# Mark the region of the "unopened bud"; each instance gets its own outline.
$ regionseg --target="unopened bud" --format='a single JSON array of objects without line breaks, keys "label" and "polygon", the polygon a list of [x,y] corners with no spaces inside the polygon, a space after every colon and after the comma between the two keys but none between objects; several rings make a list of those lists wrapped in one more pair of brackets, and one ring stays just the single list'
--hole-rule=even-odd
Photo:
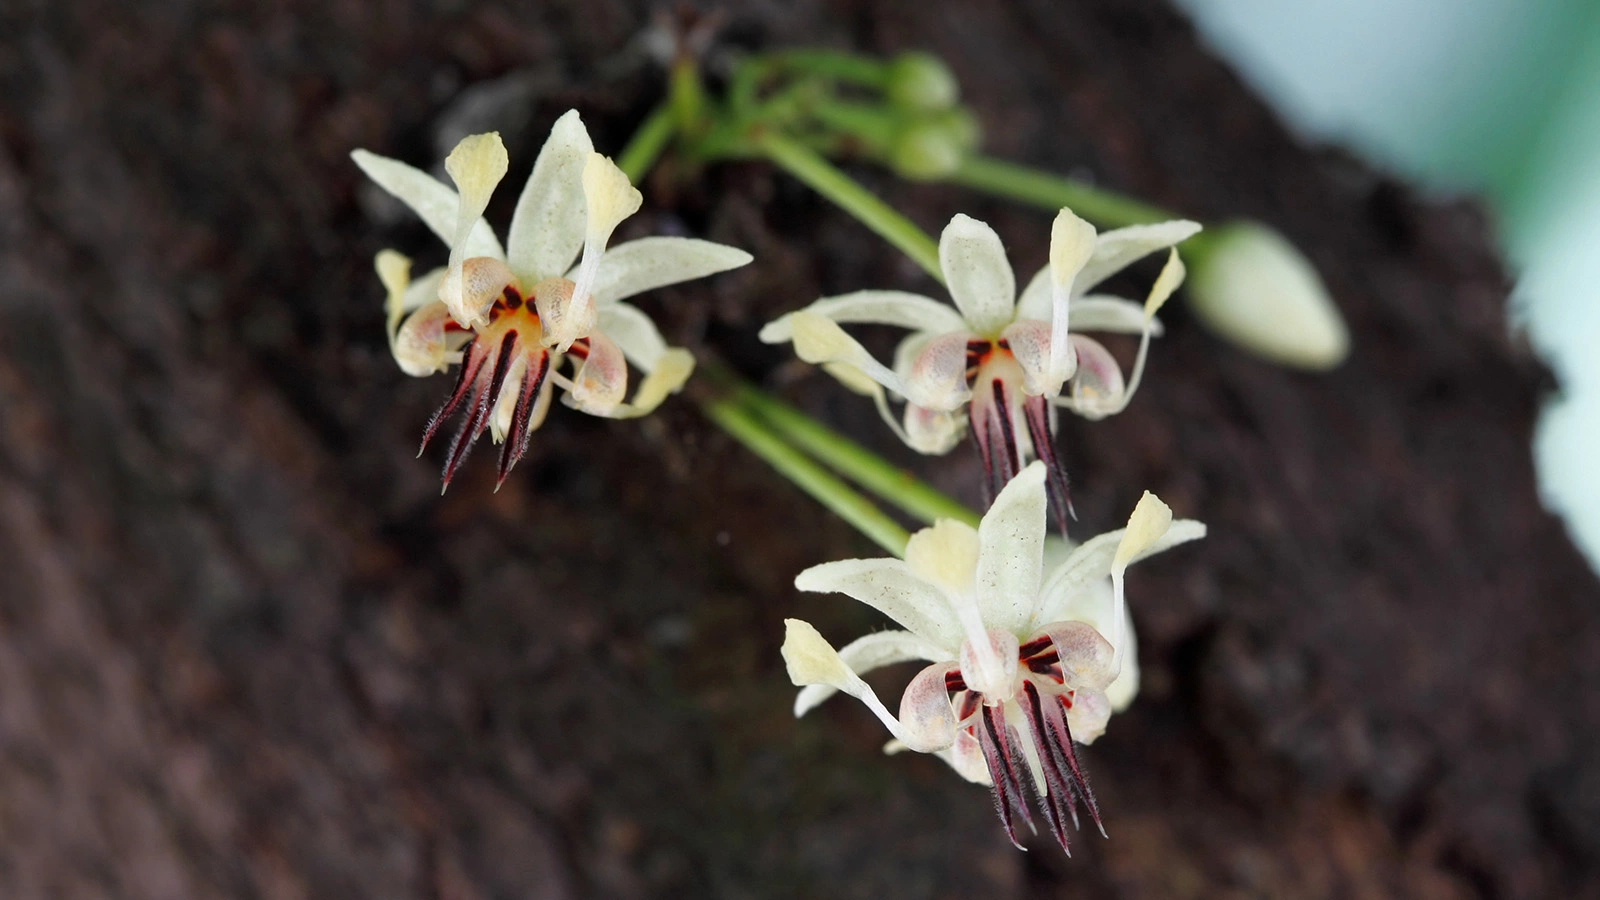
[{"label": "unopened bud", "polygon": [[1301,369],[1328,370],[1340,364],[1349,352],[1349,332],[1325,285],[1309,261],[1279,233],[1259,223],[1241,220],[1208,231],[1207,239],[1190,256],[1189,288],[1191,305],[1198,317],[1220,336],[1270,361]]},{"label": "unopened bud", "polygon": [[959,85],[954,75],[939,57],[923,52],[909,52],[898,55],[890,64],[885,91],[890,102],[902,109],[920,111],[933,111],[947,109],[955,104],[959,95]]},{"label": "unopened bud", "polygon": [[935,180],[947,178],[954,174],[977,144],[978,132],[975,120],[964,110],[958,108],[944,111],[934,116],[919,118],[899,131],[889,151],[889,165],[902,177],[919,180]]}]

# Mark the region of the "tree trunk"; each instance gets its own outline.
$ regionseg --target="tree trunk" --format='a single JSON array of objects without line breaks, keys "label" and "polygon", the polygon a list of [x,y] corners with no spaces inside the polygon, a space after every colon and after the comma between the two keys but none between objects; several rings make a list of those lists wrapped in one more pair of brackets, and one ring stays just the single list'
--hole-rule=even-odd
[{"label": "tree trunk", "polygon": [[[500,128],[511,143],[514,184],[557,114],[579,107],[601,149],[614,154],[662,91],[662,74],[626,47],[652,20],[643,2],[192,2],[18,1],[0,8],[0,896],[11,898],[1003,897],[1600,897],[1600,586],[1536,495],[1528,439],[1549,376],[1505,327],[1506,278],[1475,206],[1430,204],[1342,156],[1302,148],[1157,0],[813,2],[728,7],[724,46],[825,45],[887,53],[925,47],[950,61],[997,154],[1095,178],[1202,219],[1253,216],[1280,227],[1318,263],[1352,326],[1354,354],[1336,373],[1310,377],[1252,361],[1173,310],[1143,391],[1125,415],[1063,429],[1081,528],[1115,528],[1146,487],[1212,528],[1209,539],[1141,567],[1130,583],[1146,675],[1143,695],[1085,754],[1112,837],[1083,836],[1069,861],[1041,838],[1026,855],[1009,848],[985,794],[930,758],[882,757],[883,730],[859,706],[835,701],[798,723],[778,650],[785,615],[800,615],[841,641],[881,623],[842,596],[798,595],[790,581],[805,565],[877,551],[705,423],[682,397],[643,422],[605,422],[557,408],[502,491],[480,457],[439,497],[437,447],[414,460],[415,440],[448,379],[408,380],[389,361],[371,254],[389,244],[436,263],[444,248],[367,186],[345,154],[356,146],[431,165],[465,127]],[[624,234],[694,233],[752,250],[755,266],[643,299],[673,339],[723,360],[975,501],[976,453],[924,460],[895,447],[867,404],[753,337],[760,323],[822,295],[871,286],[929,290],[927,279],[854,222],[762,164],[728,165],[688,178],[668,160]],[[961,210],[994,224],[1021,271],[1044,262],[1048,217],[948,187],[905,184],[861,168],[867,184],[931,230]],[[503,189],[489,217],[504,223],[516,192]]]}]

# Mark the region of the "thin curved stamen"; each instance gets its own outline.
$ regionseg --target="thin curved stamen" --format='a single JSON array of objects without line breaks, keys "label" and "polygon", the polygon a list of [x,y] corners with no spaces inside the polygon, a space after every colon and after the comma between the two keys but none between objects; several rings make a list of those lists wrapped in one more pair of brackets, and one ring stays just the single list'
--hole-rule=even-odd
[{"label": "thin curved stamen", "polygon": [[1067,535],[1069,518],[1075,520],[1076,516],[1071,502],[1068,475],[1064,465],[1056,451],[1049,423],[1049,406],[1045,397],[1027,397],[1022,404],[1034,451],[1038,458],[1045,463],[1047,474],[1046,486],[1052,511],[1057,521],[1058,528],[1063,537]]},{"label": "thin curved stamen", "polygon": [[541,390],[544,386],[550,367],[550,355],[548,351],[540,351],[533,370],[524,375],[521,389],[512,419],[511,427],[500,452],[496,492],[503,483],[511,470],[525,453],[531,438],[530,420]]}]

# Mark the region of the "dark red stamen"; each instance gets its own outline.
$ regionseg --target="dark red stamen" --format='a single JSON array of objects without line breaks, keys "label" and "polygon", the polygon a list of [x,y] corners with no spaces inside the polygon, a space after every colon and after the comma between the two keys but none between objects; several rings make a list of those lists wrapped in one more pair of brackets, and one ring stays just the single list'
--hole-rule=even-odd
[{"label": "dark red stamen", "polygon": [[1047,400],[1042,396],[1025,398],[1023,409],[1036,455],[1045,464],[1047,475],[1046,487],[1051,508],[1062,536],[1067,536],[1069,518],[1076,520],[1070,497],[1068,476],[1063,463],[1056,452],[1049,424],[1049,409]]},{"label": "dark red stamen", "polygon": [[512,417],[511,430],[507,433],[500,453],[496,491],[505,480],[510,471],[525,453],[531,437],[529,426],[533,409],[547,377],[549,368],[549,352],[540,351],[534,369],[524,374],[520,394]]},{"label": "dark red stamen", "polygon": [[1015,819],[1020,818],[1032,830],[1033,826],[1023,793],[1021,770],[1014,744],[1017,734],[1005,723],[1003,706],[985,706],[982,711],[982,725],[979,735],[980,744],[993,785],[996,808],[1004,828],[1013,845],[1020,849],[1024,849],[1018,839],[1015,828]]},{"label": "dark red stamen", "polygon": [[501,340],[493,369],[488,372],[487,379],[480,375],[472,409],[453,438],[442,472],[443,486],[447,488],[455,473],[486,426],[493,398],[497,398],[517,348],[518,338],[516,331],[507,331]]},{"label": "dark red stamen", "polygon": [[476,340],[467,347],[465,358],[456,385],[448,399],[436,411],[427,423],[418,453],[419,457],[434,436],[439,426],[454,412],[476,380],[483,363],[487,356],[487,350]]}]

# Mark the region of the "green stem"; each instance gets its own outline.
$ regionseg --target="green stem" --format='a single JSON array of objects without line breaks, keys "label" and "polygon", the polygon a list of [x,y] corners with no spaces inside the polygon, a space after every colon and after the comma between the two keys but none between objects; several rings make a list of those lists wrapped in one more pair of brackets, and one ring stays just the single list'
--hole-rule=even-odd
[{"label": "green stem", "polygon": [[676,131],[677,122],[670,104],[663,104],[651,112],[616,159],[616,164],[632,182],[638,183],[655,163]]},{"label": "green stem", "polygon": [[738,383],[735,395],[748,409],[792,443],[867,490],[929,525],[942,518],[955,519],[976,527],[980,517],[965,505],[930,486],[903,468],[892,463],[768,393],[748,384]]},{"label": "green stem", "polygon": [[684,135],[699,136],[708,126],[705,116],[706,96],[696,61],[686,56],[674,63],[670,71],[667,102],[672,112],[677,130]]},{"label": "green stem", "polygon": [[967,159],[950,179],[962,185],[1053,211],[1068,206],[1078,215],[1101,224],[1116,227],[1180,218],[1161,208],[1045,171],[988,157],[972,156]]},{"label": "green stem", "polygon": [[937,243],[916,225],[858,184],[815,152],[794,140],[771,130],[766,130],[755,139],[756,144],[770,160],[842,208],[907,255],[938,281],[943,282]]},{"label": "green stem", "polygon": [[828,509],[895,556],[903,556],[909,537],[908,532],[854,489],[766,429],[755,416],[736,399],[726,397],[702,402],[702,410],[711,421]]}]

